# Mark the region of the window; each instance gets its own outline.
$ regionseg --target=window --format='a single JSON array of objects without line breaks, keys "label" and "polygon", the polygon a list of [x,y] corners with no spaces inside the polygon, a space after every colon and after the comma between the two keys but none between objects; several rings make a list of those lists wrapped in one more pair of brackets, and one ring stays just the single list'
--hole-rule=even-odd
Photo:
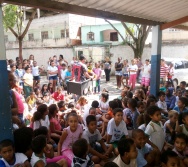
[{"label": "window", "polygon": [[48,31],[43,31],[42,33],[41,31],[41,35],[42,41],[44,39],[48,39],[49,38],[48,35]]},{"label": "window", "polygon": [[110,35],[110,41],[118,41],[118,33],[116,32],[111,32]]},{"label": "window", "polygon": [[5,43],[8,42],[8,35],[5,35],[4,37]]},{"label": "window", "polygon": [[28,39],[29,41],[33,41],[34,39],[34,34],[28,34]]},{"label": "window", "polygon": [[69,38],[69,29],[66,29],[66,37]]},{"label": "window", "polygon": [[180,62],[176,62],[174,68],[177,69],[183,69],[184,67],[184,65],[182,61],[178,61]]},{"label": "window", "polygon": [[65,38],[65,30],[61,30],[61,38]]},{"label": "window", "polygon": [[89,32],[88,34],[87,32],[87,41],[94,41],[94,33],[93,32]]}]

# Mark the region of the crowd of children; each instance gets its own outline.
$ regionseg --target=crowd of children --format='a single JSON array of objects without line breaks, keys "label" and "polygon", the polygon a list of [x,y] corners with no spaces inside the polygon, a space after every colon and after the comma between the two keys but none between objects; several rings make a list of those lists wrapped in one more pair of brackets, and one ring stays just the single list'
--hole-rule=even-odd
[{"label": "crowd of children", "polygon": [[[8,70],[10,70],[9,75],[11,106],[12,118],[14,133],[14,142],[8,139],[6,139],[0,142],[0,167],[14,167],[43,167],[47,166],[80,167],[98,167],[102,166],[107,167],[115,166],[124,167],[142,167],[159,166],[168,167],[175,166],[188,167],[188,137],[188,92],[185,88],[186,82],[182,81],[176,90],[168,81],[160,89],[157,97],[149,94],[146,90],[142,88],[132,91],[129,86],[125,85],[120,95],[113,100],[109,100],[110,92],[105,89],[101,92],[100,87],[101,68],[97,62],[92,72],[96,74],[96,87],[93,93],[100,93],[100,99],[89,102],[86,97],[82,96],[76,100],[75,96],[66,93],[66,82],[71,76],[71,65],[76,61],[75,57],[69,67],[67,60],[66,62],[61,54],[58,61],[56,55],[49,60],[49,84],[40,85],[40,71],[45,70],[38,66],[32,54],[28,60],[24,60],[22,66],[18,58],[15,63],[9,60]],[[53,82],[55,77],[59,76],[58,83]],[[52,61],[55,65],[51,66]]]}]

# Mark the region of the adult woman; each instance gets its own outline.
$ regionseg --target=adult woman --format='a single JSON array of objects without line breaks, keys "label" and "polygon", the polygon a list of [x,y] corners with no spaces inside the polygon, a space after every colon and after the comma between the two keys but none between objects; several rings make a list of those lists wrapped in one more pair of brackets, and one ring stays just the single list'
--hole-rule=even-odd
[{"label": "adult woman", "polygon": [[117,85],[117,89],[118,89],[122,86],[121,85],[122,71],[123,65],[121,62],[121,60],[118,56],[118,62],[115,63],[115,73]]},{"label": "adult woman", "polygon": [[49,68],[47,69],[49,77],[49,82],[52,83],[53,87],[53,91],[55,91],[56,84],[57,80],[58,69],[55,65],[54,61],[51,61],[50,64],[51,65],[47,67]]},{"label": "adult woman", "polygon": [[131,88],[132,91],[135,87],[136,81],[136,79],[138,67],[136,64],[136,60],[134,59],[131,60],[131,65],[130,65],[128,70],[130,73],[129,85]]},{"label": "adult woman", "polygon": [[106,57],[104,64],[104,69],[106,77],[106,82],[109,82],[110,80],[111,64],[111,62],[109,58],[110,57]]},{"label": "adult woman", "polygon": [[31,74],[31,70],[29,66],[26,66],[25,69],[25,73],[23,77],[24,87],[25,98],[27,98],[30,94],[31,90],[32,92],[33,84],[33,75]]}]

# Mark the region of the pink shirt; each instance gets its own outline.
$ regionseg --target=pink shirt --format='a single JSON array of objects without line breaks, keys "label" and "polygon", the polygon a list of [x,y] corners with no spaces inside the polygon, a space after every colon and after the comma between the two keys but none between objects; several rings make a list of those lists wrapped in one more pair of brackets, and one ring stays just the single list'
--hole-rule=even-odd
[{"label": "pink shirt", "polygon": [[100,68],[94,68],[93,71],[97,76],[97,79],[100,79],[102,71]]},{"label": "pink shirt", "polygon": [[61,131],[61,126],[58,121],[57,119],[53,118],[51,118],[50,121],[50,123],[53,123],[54,125],[55,130],[57,130]]},{"label": "pink shirt", "polygon": [[23,102],[21,98],[21,96],[18,92],[14,91],[14,92],[16,99],[18,107],[18,112],[19,114],[23,114],[24,110],[24,106]]},{"label": "pink shirt", "polygon": [[73,132],[70,130],[70,126],[69,126],[63,130],[66,130],[68,135],[67,136],[63,143],[61,152],[62,152],[68,149],[72,149],[72,146],[75,141],[78,140],[83,131],[82,127],[79,123],[77,129],[75,132]]}]

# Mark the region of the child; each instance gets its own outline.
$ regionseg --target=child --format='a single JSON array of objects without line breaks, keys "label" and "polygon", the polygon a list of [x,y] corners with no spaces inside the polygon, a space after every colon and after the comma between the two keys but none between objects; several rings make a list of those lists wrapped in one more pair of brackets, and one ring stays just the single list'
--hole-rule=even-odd
[{"label": "child", "polygon": [[101,101],[99,102],[99,106],[101,110],[102,113],[107,113],[109,105],[108,101],[109,95],[108,93],[102,93],[101,96]]},{"label": "child", "polygon": [[109,162],[105,163],[104,167],[118,167],[118,165],[114,162]]},{"label": "child", "polygon": [[159,107],[155,106],[150,106],[147,110],[147,114],[150,116],[151,120],[149,124],[147,126],[145,130],[145,134],[149,136],[150,137],[150,141],[157,146],[160,151],[161,151],[164,145],[165,141],[165,134],[163,128],[163,126],[161,120],[161,109]]},{"label": "child", "polygon": [[41,91],[42,95],[44,96],[45,93],[48,93],[48,88],[47,84],[43,84]]},{"label": "child", "polygon": [[94,165],[94,162],[92,161],[91,160],[87,154],[88,152],[88,145],[86,140],[84,139],[78,139],[78,140],[74,142],[72,149],[74,154],[74,157],[72,162],[71,167],[78,167],[76,166],[81,167],[100,167],[100,165]]},{"label": "child", "polygon": [[184,112],[182,115],[182,123],[184,123],[179,126],[178,120],[176,123],[176,131],[180,133],[184,133],[187,137],[188,135],[188,112]]},{"label": "child", "polygon": [[[127,86],[128,84],[128,77],[129,79],[128,69],[129,65],[128,64],[128,60],[127,59],[123,61],[123,66],[122,71],[123,75],[121,79],[121,80],[123,87]],[[126,82],[126,86],[123,81],[124,79],[126,80],[125,84]]]},{"label": "child", "polygon": [[[31,163],[32,167],[45,167],[47,163],[46,161],[46,157],[53,158],[54,156],[54,154],[52,146],[47,144],[46,137],[43,135],[38,135],[40,136],[35,137],[32,141],[31,145],[33,152],[31,159]],[[56,163],[63,167],[67,167],[67,163],[66,160],[62,159],[57,162]]]},{"label": "child", "polygon": [[14,145],[12,141],[8,139],[6,139],[0,142],[0,156],[3,158],[0,158],[0,162],[2,163],[1,167],[8,167],[19,166],[30,167],[30,164],[27,157],[22,153],[15,153],[14,150]]},{"label": "child", "polygon": [[179,167],[180,166],[180,162],[177,154],[174,152],[170,150],[166,151],[164,151],[161,156],[162,167]]},{"label": "child", "polygon": [[68,122],[69,126],[63,130],[60,140],[58,144],[58,155],[62,155],[66,156],[69,160],[70,161],[72,161],[73,157],[72,147],[73,143],[81,137],[83,130],[82,131],[82,127],[79,123],[78,125],[78,115],[74,113],[69,113],[67,117]]},{"label": "child", "polygon": [[157,103],[157,106],[162,109],[161,112],[166,115],[168,114],[167,107],[167,105],[165,101],[165,93],[162,91],[161,90],[158,94],[159,100]]},{"label": "child", "polygon": [[96,87],[94,89],[94,93],[96,93],[96,89],[98,88],[98,93],[100,93],[100,83],[101,75],[102,71],[100,67],[100,64],[96,63],[95,64],[95,69],[94,67],[93,71],[96,75]]},{"label": "child", "polygon": [[145,103],[141,101],[138,101],[137,104],[137,110],[139,114],[143,114],[145,111]]},{"label": "child", "polygon": [[145,99],[145,95],[143,90],[141,89],[137,89],[135,90],[134,99],[137,101],[143,101]]},{"label": "child", "polygon": [[173,151],[177,154],[180,159],[180,166],[182,167],[182,166],[184,167],[184,165],[186,166],[188,165],[187,150],[186,152],[187,140],[188,140],[186,135],[182,133],[178,133],[180,134],[177,134],[175,138],[174,147]]},{"label": "child", "polygon": [[188,99],[185,97],[180,97],[178,101],[177,107],[176,105],[173,110],[175,110],[180,114],[186,112],[188,112],[188,110],[186,108],[187,102],[188,104]]},{"label": "child", "polygon": [[[109,145],[109,148],[107,148],[98,129],[97,128],[97,121],[95,116],[93,115],[88,115],[86,119],[87,127],[88,127],[83,133],[82,138],[85,138],[87,141],[89,149],[90,157],[91,155],[91,160],[95,163],[100,163],[101,160],[105,160],[109,158],[109,154],[111,153],[113,149],[112,145]],[[99,144],[95,143],[98,142]]]},{"label": "child", "polygon": [[118,144],[118,149],[119,153],[118,157],[115,158],[113,162],[114,162],[120,167],[137,167],[137,163],[136,161],[137,155],[138,153],[133,139],[121,139]]},{"label": "child", "polygon": [[179,105],[178,104],[179,98],[182,97],[182,94],[180,90],[177,90],[176,93],[176,99],[175,106]]},{"label": "child", "polygon": [[169,120],[165,122],[164,126],[164,130],[165,130],[166,137],[165,137],[167,142],[171,144],[175,143],[174,142],[174,139],[176,131],[176,127],[177,123],[176,123],[178,119],[178,114],[175,110],[171,110],[168,112],[168,116]]},{"label": "child", "polygon": [[160,161],[160,152],[152,149],[152,147],[150,145],[146,144],[146,137],[143,130],[139,129],[135,130],[133,130],[132,136],[134,140],[135,144],[137,148],[138,154],[137,159],[137,163],[138,167],[142,167],[146,165],[151,166],[159,165]]},{"label": "child", "polygon": [[108,143],[112,144],[114,149],[114,152],[117,156],[119,153],[117,148],[117,144],[120,139],[125,137],[128,136],[128,133],[126,125],[124,121],[123,120],[123,112],[121,108],[117,108],[113,110],[113,112],[114,118],[113,118],[108,122],[107,131],[107,143]]},{"label": "child", "polygon": [[79,114],[79,115],[83,116],[85,108],[87,108],[88,101],[87,101],[86,97],[82,96],[81,96],[77,102],[76,109],[78,109],[80,113]]}]

